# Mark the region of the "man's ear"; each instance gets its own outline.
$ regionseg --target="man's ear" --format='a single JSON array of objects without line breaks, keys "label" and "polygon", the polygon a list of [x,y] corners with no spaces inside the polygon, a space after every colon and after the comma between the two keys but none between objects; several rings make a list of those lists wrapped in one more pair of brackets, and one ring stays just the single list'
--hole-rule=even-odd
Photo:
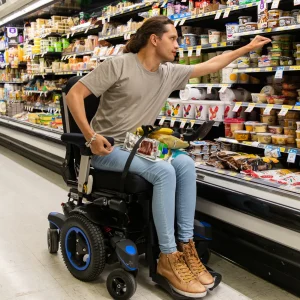
[{"label": "man's ear", "polygon": [[151,34],[149,38],[150,41],[153,46],[157,46],[158,37],[154,34]]}]

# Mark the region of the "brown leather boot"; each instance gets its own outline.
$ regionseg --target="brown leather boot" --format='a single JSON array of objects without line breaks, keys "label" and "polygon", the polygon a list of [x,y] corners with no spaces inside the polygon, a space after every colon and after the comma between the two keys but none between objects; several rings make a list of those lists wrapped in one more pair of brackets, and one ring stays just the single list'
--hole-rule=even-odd
[{"label": "brown leather boot", "polygon": [[178,242],[178,250],[182,252],[183,252],[186,263],[192,272],[197,278],[201,284],[207,288],[212,288],[214,285],[214,279],[211,274],[207,271],[206,267],[204,266],[199,258],[197,251],[195,247],[195,243],[191,240],[187,243]]},{"label": "brown leather boot", "polygon": [[172,287],[177,293],[188,297],[197,298],[204,297],[207,293],[206,289],[197,279],[192,273],[186,264],[183,254],[179,252],[175,252],[171,254],[165,254],[161,253],[159,259],[157,269],[157,273],[164,277],[168,280]]}]

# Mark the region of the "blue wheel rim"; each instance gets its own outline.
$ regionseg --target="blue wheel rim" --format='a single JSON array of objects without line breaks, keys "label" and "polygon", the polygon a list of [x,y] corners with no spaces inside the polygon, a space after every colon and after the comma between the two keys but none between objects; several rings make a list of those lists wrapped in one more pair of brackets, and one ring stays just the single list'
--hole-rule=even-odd
[{"label": "blue wheel rim", "polygon": [[[76,270],[83,271],[87,269],[90,263],[91,259],[91,251],[89,242],[86,235],[80,228],[76,227],[71,227],[67,232],[65,240],[65,246],[66,252],[68,259],[71,264]],[[76,254],[71,252],[70,247],[70,243],[76,243],[76,237],[79,233],[84,239],[87,246],[88,251],[87,252],[88,257],[86,261],[75,259]]]}]

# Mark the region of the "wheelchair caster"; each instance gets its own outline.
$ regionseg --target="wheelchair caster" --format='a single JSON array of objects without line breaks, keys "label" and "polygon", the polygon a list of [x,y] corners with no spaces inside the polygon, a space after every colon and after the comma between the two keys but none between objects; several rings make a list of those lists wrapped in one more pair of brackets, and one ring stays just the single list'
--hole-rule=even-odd
[{"label": "wheelchair caster", "polygon": [[202,263],[206,265],[208,262],[211,256],[211,252],[208,248],[200,257]]},{"label": "wheelchair caster", "polygon": [[47,235],[48,250],[50,254],[56,254],[58,252],[59,246],[59,234],[57,230],[56,229],[52,229],[48,228]]},{"label": "wheelchair caster", "polygon": [[66,265],[71,274],[76,278],[82,281],[88,282],[96,279],[104,269],[106,257],[104,245],[104,238],[100,228],[91,222],[86,217],[79,215],[73,215],[66,220],[61,229],[61,249],[63,258]]},{"label": "wheelchair caster", "polygon": [[131,298],[134,294],[136,290],[137,286],[136,281],[134,275],[122,269],[115,269],[117,270],[112,271],[109,275],[106,282],[107,289],[112,298],[118,300],[127,300]]}]

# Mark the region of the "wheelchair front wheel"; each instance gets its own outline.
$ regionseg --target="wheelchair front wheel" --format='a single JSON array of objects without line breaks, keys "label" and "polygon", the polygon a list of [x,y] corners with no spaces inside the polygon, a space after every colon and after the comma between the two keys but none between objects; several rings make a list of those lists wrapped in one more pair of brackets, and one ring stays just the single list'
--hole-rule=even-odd
[{"label": "wheelchair front wheel", "polygon": [[206,249],[206,251],[201,255],[201,259],[202,263],[206,265],[208,262],[211,256],[211,252],[210,249]]},{"label": "wheelchair front wheel", "polygon": [[135,292],[137,287],[136,280],[133,274],[129,273],[122,269],[117,269],[113,271],[109,274],[109,275],[106,282],[107,289],[112,298],[116,300],[127,300],[129,299],[133,296]]},{"label": "wheelchair front wheel", "polygon": [[57,230],[56,229],[52,229],[48,228],[47,233],[47,238],[48,250],[50,254],[56,254],[58,252],[59,246],[59,235]]},{"label": "wheelchair front wheel", "polygon": [[82,281],[88,282],[96,279],[104,269],[106,258],[104,244],[104,238],[100,228],[91,222],[86,217],[79,215],[73,215],[68,218],[61,229],[61,248],[64,261],[71,274],[76,278]]}]

